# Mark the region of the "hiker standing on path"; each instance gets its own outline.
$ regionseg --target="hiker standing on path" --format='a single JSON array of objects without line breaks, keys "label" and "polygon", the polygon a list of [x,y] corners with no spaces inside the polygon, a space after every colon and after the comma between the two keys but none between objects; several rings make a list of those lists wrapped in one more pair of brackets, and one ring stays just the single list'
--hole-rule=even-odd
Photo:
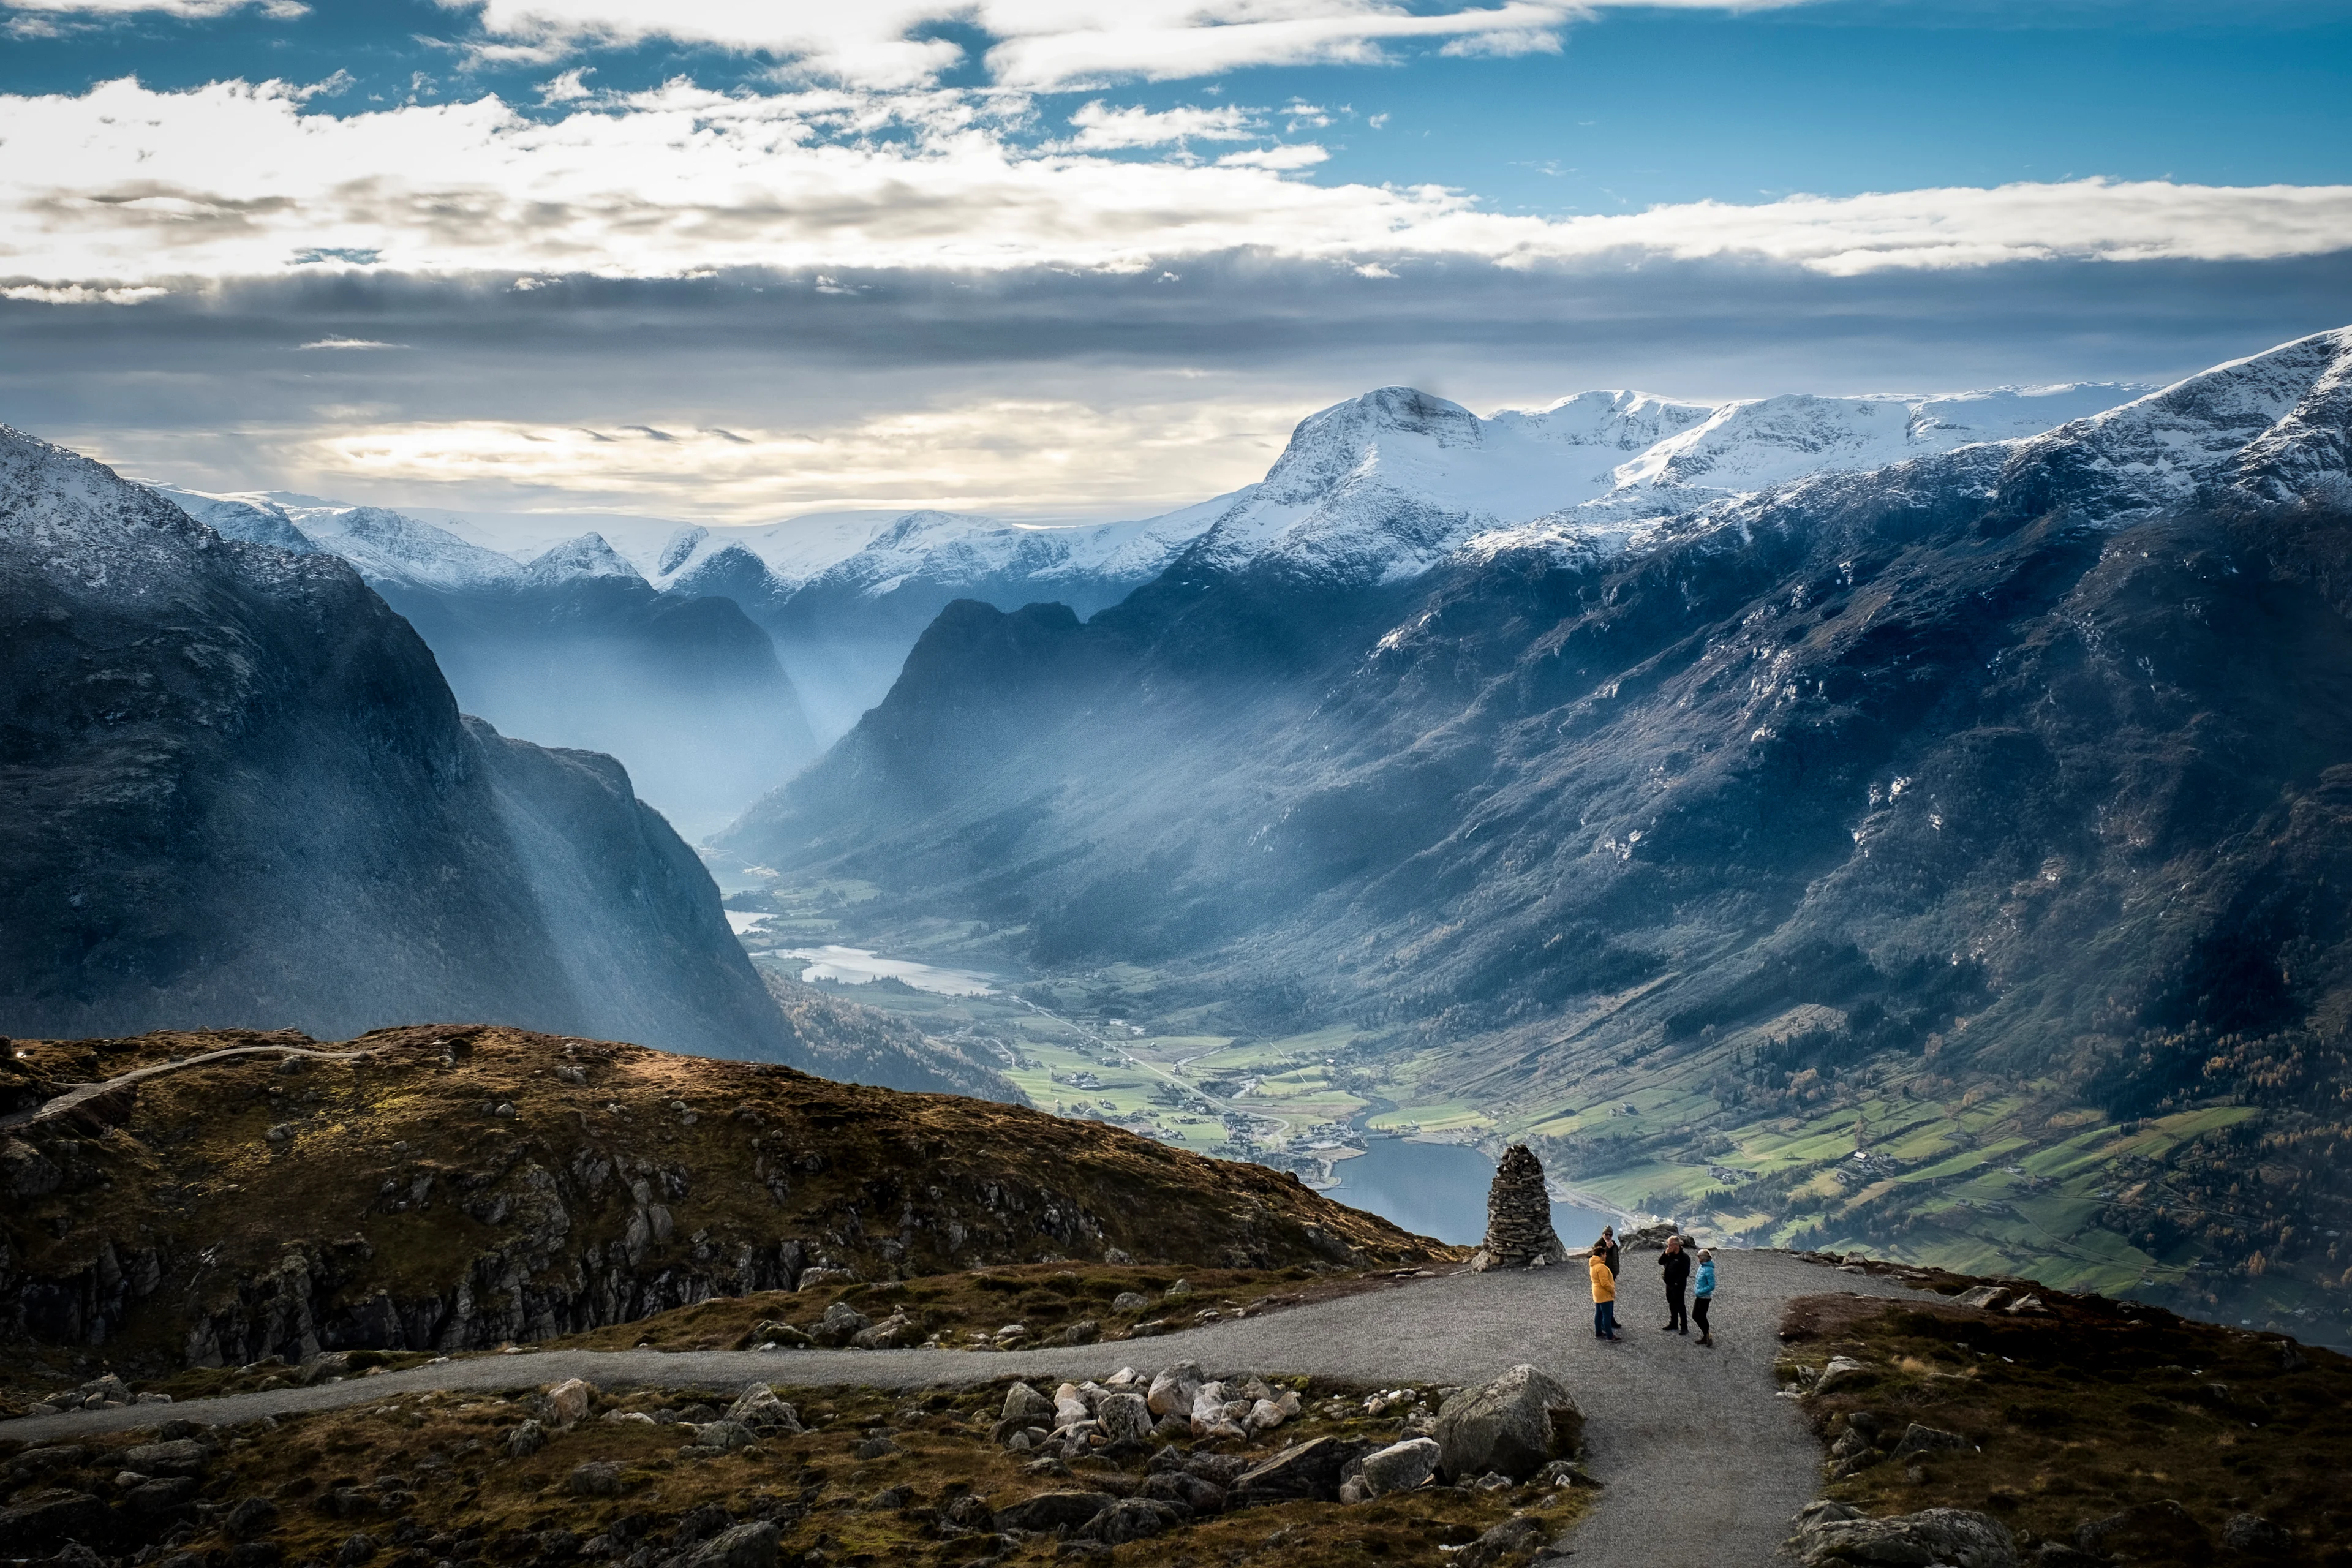
[{"label": "hiker standing on path", "polygon": [[1613,1226],[1604,1226],[1600,1237],[1593,1245],[1592,1253],[1604,1260],[1613,1281],[1620,1270],[1622,1248],[1614,1232]]},{"label": "hiker standing on path", "polygon": [[1694,1316],[1700,1333],[1696,1344],[1706,1347],[1713,1346],[1709,1319],[1712,1297],[1716,1289],[1716,1272],[1712,1249],[1704,1249],[1699,1252],[1694,1301]]},{"label": "hiker standing on path", "polygon": [[1617,1277],[1610,1268],[1601,1247],[1597,1242],[1589,1255],[1589,1270],[1594,1310],[1596,1338],[1612,1341],[1616,1340],[1614,1308]]},{"label": "hiker standing on path", "polygon": [[1689,1333],[1689,1321],[1685,1297],[1692,1265],[1690,1256],[1684,1251],[1682,1237],[1669,1237],[1659,1260],[1669,1309],[1669,1321],[1661,1327],[1663,1331],[1678,1331],[1685,1335]]}]

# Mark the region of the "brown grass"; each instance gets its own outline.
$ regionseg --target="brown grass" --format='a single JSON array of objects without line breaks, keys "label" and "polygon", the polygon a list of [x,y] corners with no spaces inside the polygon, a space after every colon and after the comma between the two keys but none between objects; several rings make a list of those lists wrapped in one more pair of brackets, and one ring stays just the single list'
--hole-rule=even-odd
[{"label": "brown grass", "polygon": [[1783,1331],[1785,1372],[1846,1354],[1872,1367],[1874,1380],[1805,1398],[1824,1441],[1836,1440],[1857,1411],[1877,1414],[1896,1434],[1912,1422],[1967,1436],[1974,1450],[1925,1458],[1915,1466],[1884,1461],[1829,1485],[1826,1494],[1877,1516],[1946,1505],[1990,1512],[2027,1541],[2073,1541],[2077,1525],[2167,1499],[2185,1508],[2197,1528],[2134,1545],[2134,1561],[2211,1563],[2225,1523],[2237,1513],[2257,1513],[2294,1532],[2298,1563],[2352,1563],[2352,1508],[2342,1481],[2352,1470],[2352,1360],[2279,1338],[2189,1321],[2158,1310],[2043,1292],[2051,1316],[2019,1318],[1948,1304],[1917,1305],[1826,1295],[1792,1303]]},{"label": "brown grass", "polygon": [[[527,1458],[508,1458],[503,1437],[536,1409],[536,1391],[419,1396],[235,1427],[197,1501],[219,1505],[258,1495],[277,1500],[281,1521],[271,1535],[289,1561],[334,1562],[350,1534],[363,1530],[387,1545],[380,1564],[405,1547],[463,1562],[561,1561],[571,1550],[547,1532],[568,1531],[575,1545],[603,1537],[665,1545],[691,1510],[716,1503],[733,1520],[773,1518],[783,1530],[784,1562],[814,1548],[839,1563],[966,1563],[978,1542],[944,1540],[936,1518],[944,1504],[969,1491],[997,1509],[1041,1491],[1071,1489],[1132,1490],[1144,1470],[1082,1458],[1066,1476],[1038,1474],[987,1439],[1009,1384],[916,1393],[779,1388],[813,1430],[717,1458],[678,1458],[682,1427],[602,1421],[607,1410],[689,1414],[696,1404],[723,1409],[733,1389],[600,1394],[591,1417]],[[1436,1545],[1464,1543],[1515,1511],[1533,1511],[1557,1532],[1587,1505],[1589,1490],[1528,1488],[1486,1494],[1433,1487],[1360,1506],[1299,1502],[1207,1519],[1117,1551],[1118,1563],[1210,1564],[1264,1558],[1295,1568],[1433,1557]],[[1297,1378],[1309,1408],[1248,1453],[1325,1435],[1393,1441],[1398,1421],[1363,1416],[1360,1389]],[[143,1545],[203,1554],[229,1544],[208,1510],[154,1521],[117,1510],[111,1549],[127,1554]],[[81,1465],[47,1471],[40,1483],[106,1493],[123,1449],[152,1434],[102,1437]],[[564,1484],[574,1467],[593,1459],[620,1463],[625,1490],[616,1498],[574,1497]],[[395,1500],[332,1516],[320,1500],[349,1490]],[[887,1430],[902,1452],[862,1461],[851,1452],[872,1433]],[[1014,1544],[1007,1562],[1052,1560],[1058,1543],[1045,1536]],[[875,1494],[905,1484],[912,1494],[902,1506],[871,1507]],[[1348,1398],[1351,1414],[1335,1419],[1320,1405],[1336,1394]],[[20,1445],[0,1445],[2,1475]]]}]

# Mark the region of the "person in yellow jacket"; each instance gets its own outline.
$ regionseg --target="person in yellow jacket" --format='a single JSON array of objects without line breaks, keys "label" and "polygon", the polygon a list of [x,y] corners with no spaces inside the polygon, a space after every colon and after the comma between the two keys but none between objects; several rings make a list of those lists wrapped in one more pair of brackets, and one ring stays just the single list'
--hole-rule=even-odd
[{"label": "person in yellow jacket", "polygon": [[1617,1339],[1615,1317],[1616,1276],[1599,1249],[1595,1248],[1588,1259],[1594,1310],[1596,1338],[1613,1341]]}]

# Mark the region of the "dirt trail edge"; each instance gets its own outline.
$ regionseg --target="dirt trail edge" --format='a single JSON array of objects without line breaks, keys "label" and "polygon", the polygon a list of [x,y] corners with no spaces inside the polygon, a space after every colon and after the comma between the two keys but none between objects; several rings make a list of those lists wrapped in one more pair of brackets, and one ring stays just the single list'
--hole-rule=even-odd
[{"label": "dirt trail edge", "polygon": [[1470,1384],[1526,1361],[1548,1370],[1573,1391],[1587,1414],[1590,1468],[1605,1487],[1571,1543],[1586,1568],[1651,1568],[1668,1560],[1727,1568],[1770,1568],[1794,1513],[1819,1491],[1822,1455],[1793,1402],[1779,1397],[1772,1372],[1783,1305],[1795,1297],[1837,1291],[1892,1298],[1912,1293],[1897,1281],[1806,1262],[1785,1253],[1720,1251],[1715,1350],[1658,1330],[1664,1315],[1654,1253],[1626,1253],[1620,1298],[1621,1343],[1597,1342],[1581,1268],[1454,1276],[1144,1341],[998,1353],[942,1352],[612,1352],[566,1351],[475,1357],[320,1386],[0,1422],[0,1438],[45,1441],[183,1418],[218,1423],[371,1402],[420,1391],[516,1388],[581,1376],[602,1386],[774,1384],[914,1387],[1014,1377],[1098,1377],[1127,1364],[1147,1372],[1189,1358],[1210,1371],[1321,1375],[1374,1384],[1410,1381]]},{"label": "dirt trail edge", "polygon": [[85,1102],[142,1080],[230,1058],[262,1055],[324,1061],[350,1061],[377,1054],[380,1047],[347,1051],[326,1051],[284,1045],[263,1045],[230,1047],[139,1068],[103,1081],[77,1085],[32,1110],[0,1118],[0,1132],[62,1115]]}]

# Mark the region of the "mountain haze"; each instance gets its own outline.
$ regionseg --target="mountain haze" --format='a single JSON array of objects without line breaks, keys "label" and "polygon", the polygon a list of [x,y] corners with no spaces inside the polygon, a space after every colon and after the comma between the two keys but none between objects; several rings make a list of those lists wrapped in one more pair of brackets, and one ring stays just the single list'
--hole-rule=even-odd
[{"label": "mountain haze", "polygon": [[793,1039],[728,930],[708,873],[609,757],[515,742],[461,714],[424,642],[339,556],[225,538],[167,500],[75,454],[0,427],[0,609],[7,653],[0,676],[0,761],[11,805],[0,824],[0,1030],[47,1037],[204,1025],[292,1026],[323,1036],[425,1017],[484,1016],[728,1056],[787,1058]]},{"label": "mountain haze", "polygon": [[[2352,868],[2352,609],[2339,591],[2352,563],[2352,330],[2308,338],[2032,437],[1956,446],[1863,473],[1822,473],[1636,524],[1580,525],[1574,509],[1508,527],[1391,479],[1397,448],[1433,472],[1484,437],[1457,409],[1412,394],[1379,394],[1347,410],[1343,441],[1309,420],[1251,510],[1237,507],[1157,581],[1086,623],[1059,607],[954,605],[926,632],[889,698],[821,763],[731,829],[727,843],[790,872],[873,880],[908,908],[982,918],[1037,963],[1158,965],[1165,1007],[1221,999],[1226,1027],[1283,1032],[1340,1017],[1390,1040],[1443,1046],[1449,1089],[1515,1131],[1542,1130],[1570,1168],[1698,1147],[1747,1120],[1864,1100],[1872,1071],[1907,1075],[1895,1104],[1937,1084],[2042,1082],[2054,1110],[2085,1100],[2122,1118],[2158,1117],[2236,1095],[2290,1112],[2338,1101],[2352,991],[2352,931],[2335,888]],[[2265,1205],[2221,1227],[2273,1248],[2296,1205],[2344,1203],[2323,1152],[2348,1119],[2331,1110]],[[2158,1255],[2216,1222],[2191,1202],[2168,1218],[2118,1212],[2111,1226]],[[1667,1124],[1612,1121],[1627,1093],[1674,1084]],[[1833,1212],[1862,1231],[1905,1223],[1912,1194]]]}]

